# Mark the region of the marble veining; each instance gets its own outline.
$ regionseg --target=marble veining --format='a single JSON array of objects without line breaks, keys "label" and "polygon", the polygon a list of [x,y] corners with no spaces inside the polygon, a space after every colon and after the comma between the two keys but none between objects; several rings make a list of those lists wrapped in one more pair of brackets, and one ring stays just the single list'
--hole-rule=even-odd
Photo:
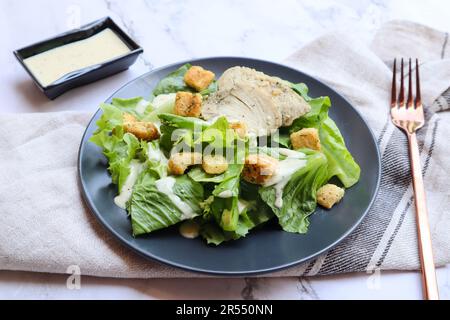
[{"label": "marble veining", "polygon": [[307,278],[303,277],[299,277],[298,280],[297,287],[300,297],[302,300],[306,300],[310,299],[315,300],[320,299],[320,298],[312,286],[310,281]]},{"label": "marble veining", "polygon": [[241,297],[245,300],[255,300],[255,298],[254,291],[259,289],[259,283],[257,278],[245,278],[245,286],[242,290],[241,293]]},{"label": "marble veining", "polygon": [[[412,3],[408,0],[340,0],[280,0],[275,3],[270,0],[216,0],[190,0],[186,1],[172,0],[42,0],[38,2],[33,0],[11,1],[0,1],[0,31],[4,44],[0,54],[0,62],[2,67],[0,93],[2,101],[0,112],[42,112],[66,110],[78,110],[95,111],[99,103],[124,84],[148,70],[181,60],[216,55],[229,55],[253,57],[269,60],[280,61],[308,42],[325,33],[337,30],[353,34],[368,43],[378,27],[390,19],[407,19],[426,24],[442,30],[450,30],[448,15],[450,5],[448,1],[432,0]],[[382,272],[375,283],[371,275],[361,274],[300,278],[175,279],[111,279],[82,277],[80,289],[70,289],[67,285],[67,276],[0,271],[0,299],[20,298],[63,299],[168,299],[172,298],[191,299],[323,299],[341,298],[346,299],[421,299],[420,276],[418,272]],[[36,88],[11,54],[13,50],[100,18],[109,15],[131,35],[145,50],[138,62],[125,72],[85,87],[74,90],[53,101],[47,100]],[[450,299],[450,265],[437,271],[442,298]]]}]

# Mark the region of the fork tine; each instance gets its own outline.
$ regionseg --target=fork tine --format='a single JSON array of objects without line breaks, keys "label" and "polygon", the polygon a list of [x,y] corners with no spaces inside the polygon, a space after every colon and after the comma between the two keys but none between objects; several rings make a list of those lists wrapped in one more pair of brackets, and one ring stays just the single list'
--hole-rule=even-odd
[{"label": "fork tine", "polygon": [[392,81],[391,98],[391,108],[395,107],[396,105],[397,94],[396,91],[396,58],[394,59],[393,68],[393,76]]},{"label": "fork tine", "polygon": [[413,101],[412,84],[412,66],[411,68],[412,61],[411,63],[411,58],[409,58],[409,62],[408,79],[409,80],[408,87],[407,107],[408,108],[409,108],[413,107]]},{"label": "fork tine", "polygon": [[403,57],[401,60],[401,78],[400,87],[399,100],[398,104],[400,108],[405,106],[404,88],[404,66]]},{"label": "fork tine", "polygon": [[419,70],[419,66],[418,59],[416,59],[416,92],[415,107],[417,108],[421,106],[421,94],[420,87]]}]

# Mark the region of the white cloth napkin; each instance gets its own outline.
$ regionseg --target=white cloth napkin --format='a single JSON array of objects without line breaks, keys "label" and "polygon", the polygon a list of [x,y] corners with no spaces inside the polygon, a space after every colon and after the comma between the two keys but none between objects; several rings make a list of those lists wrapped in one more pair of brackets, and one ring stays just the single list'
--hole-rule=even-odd
[{"label": "white cloth napkin", "polygon": [[[377,34],[370,48],[344,35],[332,34],[317,39],[287,59],[286,63],[319,78],[346,96],[363,115],[376,134],[382,154],[383,174],[380,191],[372,209],[361,225],[340,245],[311,262],[269,275],[274,276],[297,276],[371,270],[375,268],[388,269],[417,269],[419,265],[410,173],[405,136],[392,126],[388,116],[389,92],[391,77],[390,64],[394,57],[418,57],[422,63],[421,70],[423,100],[427,109],[427,125],[420,131],[419,136],[436,264],[441,265],[450,263],[450,181],[445,174],[449,171],[450,151],[447,141],[450,136],[450,112],[437,112],[450,108],[450,90],[443,94],[450,86],[450,67],[448,35],[417,24],[395,21],[384,26]],[[132,278],[173,277],[197,277],[201,276],[141,258],[117,242],[95,219],[83,204],[77,180],[77,154],[80,140],[91,114],[66,112],[54,113],[0,115],[0,269],[58,273],[71,272],[76,265],[83,275]]]}]

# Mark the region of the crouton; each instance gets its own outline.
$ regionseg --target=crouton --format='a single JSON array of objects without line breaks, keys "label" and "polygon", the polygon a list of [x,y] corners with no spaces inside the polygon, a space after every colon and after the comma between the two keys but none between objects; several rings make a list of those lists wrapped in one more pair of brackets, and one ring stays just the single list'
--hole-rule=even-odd
[{"label": "crouton", "polygon": [[327,184],[323,186],[317,191],[317,203],[322,206],[328,209],[332,208],[333,205],[337,203],[343,198],[345,191],[344,189],[337,186],[333,184]]},{"label": "crouton", "polygon": [[315,128],[305,128],[291,134],[290,137],[291,142],[294,149],[307,148],[319,151],[321,150],[321,146],[319,136],[318,130]]},{"label": "crouton", "polygon": [[133,115],[128,113],[124,113],[122,116],[124,125],[126,123],[130,123],[135,122],[138,120]]},{"label": "crouton", "polygon": [[186,73],[184,77],[184,80],[187,85],[197,90],[197,91],[201,91],[207,88],[211,84],[215,77],[215,75],[213,72],[206,70],[199,66],[192,66]]},{"label": "crouton", "polygon": [[175,106],[174,110],[175,114],[182,116],[189,117],[199,117],[201,113],[202,100],[202,96],[199,94],[195,94],[188,92],[178,92],[176,95]]},{"label": "crouton", "polygon": [[246,123],[241,121],[237,121],[239,122],[235,122],[229,123],[229,128],[234,130],[238,135],[242,139],[246,137],[248,131]]},{"label": "crouton", "polygon": [[276,170],[278,166],[278,160],[269,156],[262,154],[253,154],[248,156],[245,160],[245,164],[242,173],[243,179],[251,183],[256,184],[263,184],[272,177]]},{"label": "crouton", "polygon": [[174,175],[182,175],[187,169],[190,166],[202,163],[202,154],[200,153],[182,152],[184,153],[178,153],[172,154],[168,162],[168,168],[170,173]]},{"label": "crouton", "polygon": [[204,171],[209,174],[220,174],[224,172],[228,169],[228,163],[224,157],[220,155],[208,155],[203,157],[203,159],[202,166]]},{"label": "crouton", "polygon": [[133,115],[127,113],[123,113],[123,128],[125,132],[130,133],[134,135],[139,139],[149,141],[157,139],[161,136],[158,129],[153,123],[149,122],[138,121]]}]

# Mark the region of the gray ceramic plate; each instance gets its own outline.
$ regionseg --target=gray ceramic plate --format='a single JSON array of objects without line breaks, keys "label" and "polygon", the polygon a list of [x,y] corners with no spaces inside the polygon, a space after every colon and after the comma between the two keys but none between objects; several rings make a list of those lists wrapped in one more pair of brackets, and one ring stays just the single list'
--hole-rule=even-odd
[{"label": "gray ceramic plate", "polygon": [[[94,215],[120,242],[141,255],[174,266],[193,271],[223,275],[245,275],[269,272],[295,265],[308,260],[333,247],[341,241],[361,222],[371,205],[378,189],[380,174],[380,160],[376,142],[373,135],[362,117],[343,97],[320,81],[291,68],[270,62],[245,58],[216,57],[189,61],[194,64],[203,66],[219,75],[226,69],[237,65],[251,67],[269,74],[294,82],[303,82],[307,84],[313,97],[327,95],[331,98],[332,104],[329,115],[335,120],[345,139],[348,147],[361,167],[361,180],[347,191],[343,201],[329,211],[318,208],[312,217],[309,232],[303,235],[284,232],[274,223],[270,223],[259,229],[252,232],[245,238],[218,246],[209,246],[201,239],[189,240],[180,236],[175,227],[153,233],[147,236],[135,238],[131,235],[131,224],[124,211],[113,204],[113,199],[116,194],[116,186],[112,185],[107,169],[107,163],[99,148],[88,141],[96,127],[95,123],[101,113],[97,112],[89,124],[81,143],[79,154],[79,176],[84,199]],[[154,87],[160,79],[185,63],[181,62],[149,72],[127,84],[111,97],[128,98],[138,96],[148,97]]]}]

